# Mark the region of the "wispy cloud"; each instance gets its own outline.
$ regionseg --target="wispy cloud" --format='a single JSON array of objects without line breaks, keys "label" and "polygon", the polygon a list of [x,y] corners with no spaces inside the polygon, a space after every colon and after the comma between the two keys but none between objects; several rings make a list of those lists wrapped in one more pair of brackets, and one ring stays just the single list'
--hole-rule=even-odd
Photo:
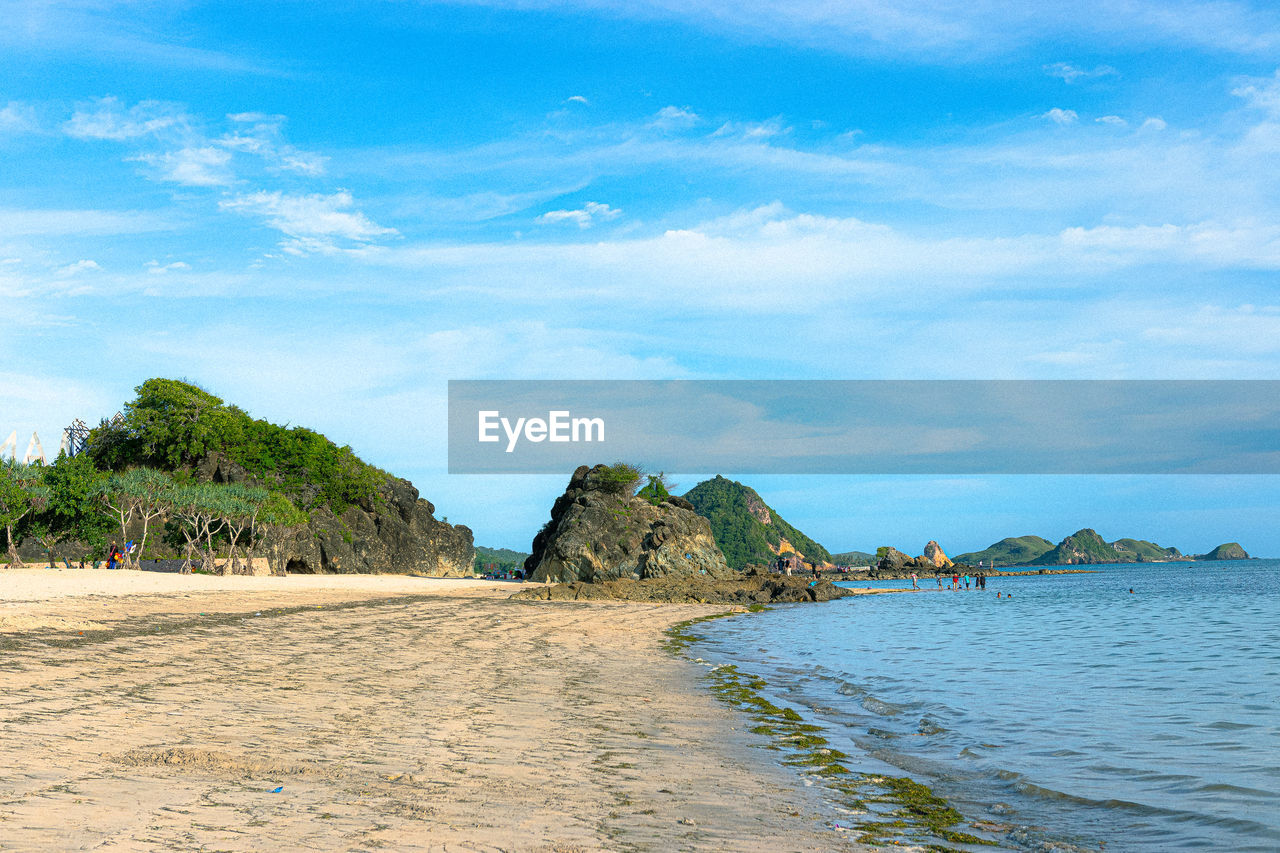
[{"label": "wispy cloud", "polygon": [[231,185],[236,180],[230,168],[232,156],[228,150],[206,145],[197,147],[188,147],[160,154],[142,154],[132,159],[154,166],[159,179],[188,186],[215,187]]},{"label": "wispy cloud", "polygon": [[1118,71],[1109,65],[1099,65],[1091,69],[1080,68],[1064,62],[1058,62],[1044,66],[1045,72],[1051,76],[1057,77],[1070,84],[1078,81],[1118,75]]},{"label": "wispy cloud", "polygon": [[689,106],[681,107],[671,105],[661,108],[648,123],[648,127],[663,130],[680,130],[692,127],[700,123],[701,119]]},{"label": "wispy cloud", "polygon": [[159,213],[135,211],[82,210],[68,209],[26,209],[0,208],[0,233],[10,236],[18,235],[45,236],[88,235],[93,236],[138,234],[169,230],[177,227],[171,219]]},{"label": "wispy cloud", "polygon": [[1073,124],[1077,122],[1079,117],[1076,111],[1068,109],[1058,108],[1054,107],[1038,117],[1046,119],[1060,126],[1064,126]]},{"label": "wispy cloud", "polygon": [[537,218],[537,222],[544,224],[574,223],[581,229],[586,229],[599,221],[607,221],[615,219],[621,215],[621,211],[603,203],[587,202],[582,208],[570,210],[554,210],[543,214]]},{"label": "wispy cloud", "polygon": [[189,128],[190,118],[182,107],[175,104],[157,101],[143,101],[125,109],[115,97],[103,97],[84,107],[78,108],[64,127],[67,134],[78,139],[120,141],[133,140]]},{"label": "wispy cloud", "polygon": [[82,273],[101,271],[102,267],[95,261],[90,259],[83,259],[60,268],[57,272],[58,276],[66,278],[78,275]]},{"label": "wispy cloud", "polygon": [[17,101],[10,101],[0,111],[0,135],[5,134],[10,135],[35,132],[39,129],[39,121],[34,107],[29,104]]},{"label": "wispy cloud", "polygon": [[289,239],[282,244],[286,251],[296,254],[335,252],[345,243],[367,244],[379,238],[397,234],[395,229],[378,225],[354,207],[354,200],[349,192],[341,191],[331,194],[288,195],[281,192],[260,191],[224,200],[218,204],[221,209],[259,218],[268,226],[284,233]]},{"label": "wispy cloud", "polygon": [[144,101],[127,108],[114,97],[104,97],[78,109],[63,126],[64,132],[74,138],[87,141],[126,143],[137,151],[128,158],[152,166],[151,175],[159,180],[191,186],[217,187],[235,183],[237,170],[248,170],[248,164],[234,162],[238,155],[249,158],[270,172],[290,172],[311,177],[322,175],[326,157],[294,147],[283,138],[284,116],[255,113],[228,114],[226,131],[220,134],[208,132],[209,122],[195,117],[182,105],[156,101]]},{"label": "wispy cloud", "polygon": [[1043,43],[1072,44],[1094,49],[1099,45],[1170,45],[1247,54],[1265,54],[1280,45],[1280,16],[1272,6],[1255,0],[1225,3],[1214,0],[1139,0],[1118,4],[1102,0],[1089,0],[1047,8],[1036,4],[938,2],[934,0],[834,3],[823,0],[705,0],[692,4],[674,4],[666,0],[470,0],[491,6],[581,11],[640,19],[673,20],[740,39],[771,44],[781,42],[857,55],[906,56],[933,63],[969,63]]}]

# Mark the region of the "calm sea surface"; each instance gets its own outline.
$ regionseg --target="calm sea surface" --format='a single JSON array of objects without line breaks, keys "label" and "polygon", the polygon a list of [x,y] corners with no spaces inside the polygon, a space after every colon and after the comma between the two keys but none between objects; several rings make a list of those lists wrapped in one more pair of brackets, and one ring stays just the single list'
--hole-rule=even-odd
[{"label": "calm sea surface", "polygon": [[999,840],[1012,849],[1118,851],[1280,851],[1280,559],[1214,563],[1101,566],[1097,574],[990,578],[987,591],[937,591],[934,582],[921,579],[922,592],[865,597],[816,606],[791,606],[700,626],[699,656],[732,664],[769,680],[771,695],[831,729],[833,746],[858,755],[853,769],[909,775],[935,788],[970,818],[990,820],[1010,826]]}]

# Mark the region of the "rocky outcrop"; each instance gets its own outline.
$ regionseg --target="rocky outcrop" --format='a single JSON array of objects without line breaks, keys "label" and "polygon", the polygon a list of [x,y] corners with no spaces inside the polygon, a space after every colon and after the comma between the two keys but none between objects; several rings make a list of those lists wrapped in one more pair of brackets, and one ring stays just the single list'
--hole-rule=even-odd
[{"label": "rocky outcrop", "polygon": [[900,572],[909,565],[913,563],[912,558],[894,548],[890,547],[875,567],[877,571],[886,572]]},{"label": "rocky outcrop", "polygon": [[921,560],[928,564],[931,568],[943,569],[951,567],[953,563],[946,555],[940,545],[936,541],[932,540],[926,544]]},{"label": "rocky outcrop", "polygon": [[595,583],[626,578],[633,579],[700,576],[713,579],[730,577],[732,573],[714,539],[708,520],[697,514],[686,499],[670,496],[656,505],[612,488],[599,474],[606,466],[580,466],[573,474],[566,490],[554,503],[549,521],[533,540],[532,553],[525,563],[526,578],[541,582],[568,583],[579,581]]},{"label": "rocky outcrop", "polygon": [[[337,514],[324,507],[311,510],[309,523],[272,550],[271,567],[273,574],[296,573],[385,573],[420,574],[436,577],[471,576],[474,559],[472,530],[434,518],[434,508],[409,481],[389,477],[375,497],[365,499]],[[205,459],[196,472],[198,477],[216,482],[257,482],[245,469],[214,454]]]}]

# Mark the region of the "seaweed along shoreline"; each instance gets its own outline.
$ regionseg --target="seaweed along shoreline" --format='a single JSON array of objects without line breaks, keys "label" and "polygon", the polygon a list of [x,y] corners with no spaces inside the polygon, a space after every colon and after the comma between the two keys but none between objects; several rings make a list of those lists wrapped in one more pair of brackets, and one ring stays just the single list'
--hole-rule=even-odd
[{"label": "seaweed along shoreline", "polygon": [[[743,671],[733,664],[715,664],[689,655],[690,648],[704,639],[694,632],[701,623],[742,614],[740,610],[687,619],[667,629],[666,651],[708,667],[707,679],[710,690],[719,700],[749,717],[756,724],[749,730],[770,740],[765,748],[778,752],[780,762],[800,774],[805,784],[822,788],[834,815],[829,827],[860,843],[874,845],[911,845],[936,853],[960,853],[1001,847],[992,834],[1001,828],[969,820],[926,786],[906,777],[854,772],[843,764],[851,756],[831,746],[821,726],[808,722],[795,708],[778,706],[763,695],[769,686],[763,678]],[[767,608],[755,604],[748,612],[759,612]]]}]

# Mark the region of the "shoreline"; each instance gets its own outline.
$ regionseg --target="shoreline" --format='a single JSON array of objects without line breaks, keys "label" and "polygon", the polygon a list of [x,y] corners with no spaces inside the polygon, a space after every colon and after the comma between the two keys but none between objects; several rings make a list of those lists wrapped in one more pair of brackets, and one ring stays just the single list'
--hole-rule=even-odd
[{"label": "shoreline", "polygon": [[0,591],[0,635],[7,647],[0,670],[0,832],[14,851],[95,846],[292,850],[385,846],[392,849],[649,850],[862,850],[831,829],[820,796],[759,750],[767,743],[705,688],[703,667],[663,650],[668,627],[725,609],[698,605],[508,601],[517,584],[376,576],[207,577],[161,576],[183,584],[131,595],[124,572],[92,572],[112,579],[88,590],[45,569],[28,572],[57,587],[44,596],[16,582]]}]

